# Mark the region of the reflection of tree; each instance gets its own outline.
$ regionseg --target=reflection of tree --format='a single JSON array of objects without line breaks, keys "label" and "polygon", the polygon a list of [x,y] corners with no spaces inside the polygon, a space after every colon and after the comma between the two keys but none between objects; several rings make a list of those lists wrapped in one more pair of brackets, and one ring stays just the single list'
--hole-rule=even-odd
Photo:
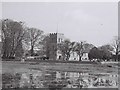
[{"label": "reflection of tree", "polygon": [[2,88],[19,88],[20,84],[19,86],[20,80],[21,75],[17,73],[15,74],[5,73],[3,74],[2,75]]}]

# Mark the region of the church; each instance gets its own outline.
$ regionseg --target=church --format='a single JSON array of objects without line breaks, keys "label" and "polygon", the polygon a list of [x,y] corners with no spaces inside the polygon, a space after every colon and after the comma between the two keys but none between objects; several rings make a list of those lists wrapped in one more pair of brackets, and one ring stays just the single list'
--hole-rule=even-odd
[{"label": "church", "polygon": [[[65,38],[64,34],[60,33],[50,33],[49,36],[49,42],[48,46],[49,54],[48,56],[50,60],[62,60],[62,55],[61,51],[57,48],[57,45],[62,43],[66,38]],[[79,57],[76,52],[71,52],[70,56],[69,61],[79,61]],[[84,61],[89,60],[88,56],[88,52],[85,52],[82,57],[82,61]]]}]

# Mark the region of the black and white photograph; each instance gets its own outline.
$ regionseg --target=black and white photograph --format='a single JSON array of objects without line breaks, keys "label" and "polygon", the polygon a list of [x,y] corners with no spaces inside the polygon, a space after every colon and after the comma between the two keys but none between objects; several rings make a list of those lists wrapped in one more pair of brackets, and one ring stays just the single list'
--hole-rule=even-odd
[{"label": "black and white photograph", "polygon": [[0,35],[0,72],[0,79],[1,89],[10,90],[25,89],[30,90],[39,89],[39,90],[43,89],[48,90],[67,90],[71,89],[80,90],[92,90],[96,89],[103,90],[119,90],[120,80],[119,73],[119,68],[120,64],[118,63],[120,60],[120,35],[118,33],[118,16],[120,15],[118,11],[119,7],[119,2],[103,2],[105,1],[97,2],[54,2],[56,1],[50,2],[46,1],[38,2],[1,2],[2,8],[2,17],[0,21],[1,26]]}]

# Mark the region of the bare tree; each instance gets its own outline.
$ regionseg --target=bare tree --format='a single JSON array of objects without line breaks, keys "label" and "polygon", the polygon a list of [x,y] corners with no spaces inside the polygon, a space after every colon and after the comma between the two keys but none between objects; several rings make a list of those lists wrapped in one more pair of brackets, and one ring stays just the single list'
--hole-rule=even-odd
[{"label": "bare tree", "polygon": [[79,57],[79,61],[81,61],[81,57],[83,56],[84,50],[84,44],[86,43],[81,41],[80,43],[77,42],[74,49],[76,53],[77,53]]},{"label": "bare tree", "polygon": [[118,56],[120,52],[120,37],[117,36],[116,35],[112,44],[112,46],[114,49],[115,57],[115,61],[119,60],[118,59]]},{"label": "bare tree", "polygon": [[49,35],[45,35],[42,41],[41,40],[42,50],[41,51],[42,55],[46,55],[46,57],[49,57],[50,55],[50,50],[49,43],[50,45],[49,40],[50,42],[49,38],[50,39]]},{"label": "bare tree", "polygon": [[84,53],[89,52],[91,48],[92,49],[94,46],[91,44],[89,44],[84,41],[80,41],[82,42],[76,42],[75,46],[74,47],[74,51],[78,54],[79,58],[79,61],[81,61],[81,59]]},{"label": "bare tree", "polygon": [[35,28],[27,28],[24,41],[26,45],[27,44],[30,48],[30,53],[32,57],[34,55],[34,51],[35,47],[39,47],[40,45],[41,40],[42,41],[44,34],[43,36],[43,31]]},{"label": "bare tree", "polygon": [[2,20],[2,33],[4,34],[2,38],[3,42],[3,50],[2,48],[3,52],[2,50],[3,54],[3,58],[6,58],[15,57],[17,52],[18,52],[18,48],[19,48],[19,52],[22,48],[22,42],[24,35],[24,27],[23,29],[24,23],[15,21],[8,19],[4,19],[6,20]]},{"label": "bare tree", "polygon": [[70,42],[70,40],[64,40],[66,41],[62,42],[62,44],[58,44],[58,49],[62,52],[63,60],[69,60],[71,52],[73,49],[75,42]]}]

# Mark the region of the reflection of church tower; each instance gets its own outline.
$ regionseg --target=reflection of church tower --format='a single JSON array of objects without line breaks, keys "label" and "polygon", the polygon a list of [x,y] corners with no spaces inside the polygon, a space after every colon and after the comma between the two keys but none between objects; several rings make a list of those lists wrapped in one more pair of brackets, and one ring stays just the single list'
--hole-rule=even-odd
[{"label": "reflection of church tower", "polygon": [[64,41],[64,34],[58,33],[50,33],[49,42],[49,57],[50,59],[55,60],[57,59],[58,55],[57,50],[58,52],[57,48],[57,44],[63,43],[61,42]]}]

